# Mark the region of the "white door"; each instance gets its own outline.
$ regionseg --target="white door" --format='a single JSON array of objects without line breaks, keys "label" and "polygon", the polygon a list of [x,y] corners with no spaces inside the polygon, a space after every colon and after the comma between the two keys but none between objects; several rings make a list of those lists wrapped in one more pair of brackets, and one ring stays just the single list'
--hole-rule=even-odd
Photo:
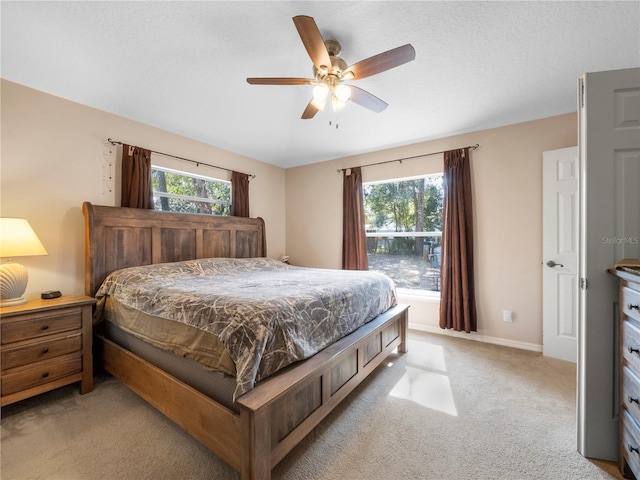
[{"label": "white door", "polygon": [[543,153],[543,334],[543,355],[573,362],[577,361],[578,299],[578,248],[579,244],[578,215],[578,181],[579,177],[578,160],[578,146]]},{"label": "white door", "polygon": [[618,364],[616,342],[618,281],[606,271],[614,263],[624,258],[640,258],[640,247],[634,240],[640,236],[640,68],[614,71],[585,74],[579,81],[580,219],[578,367],[578,451],[588,457],[615,461],[618,457]]}]

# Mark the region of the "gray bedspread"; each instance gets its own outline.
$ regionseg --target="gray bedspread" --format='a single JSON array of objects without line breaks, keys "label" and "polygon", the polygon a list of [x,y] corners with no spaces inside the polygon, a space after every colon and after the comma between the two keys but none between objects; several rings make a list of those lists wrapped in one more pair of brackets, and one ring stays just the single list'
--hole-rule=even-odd
[{"label": "gray bedspread", "polygon": [[155,316],[184,323],[217,335],[236,365],[236,398],[254,387],[255,383],[292,363],[309,357],[371,320],[397,303],[394,282],[385,275],[373,272],[316,269],[291,266],[269,258],[236,259],[226,258],[205,259],[128,268],[111,273],[96,294],[97,299],[109,294],[125,305]]}]

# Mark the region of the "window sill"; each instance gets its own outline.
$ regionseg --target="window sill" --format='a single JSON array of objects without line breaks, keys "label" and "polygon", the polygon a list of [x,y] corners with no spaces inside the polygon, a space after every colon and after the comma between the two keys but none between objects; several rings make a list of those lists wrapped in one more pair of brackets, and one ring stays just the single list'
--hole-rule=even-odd
[{"label": "window sill", "polygon": [[417,289],[397,288],[396,290],[398,295],[406,298],[410,298],[423,300],[427,300],[435,302],[440,302],[440,292],[425,290]]}]

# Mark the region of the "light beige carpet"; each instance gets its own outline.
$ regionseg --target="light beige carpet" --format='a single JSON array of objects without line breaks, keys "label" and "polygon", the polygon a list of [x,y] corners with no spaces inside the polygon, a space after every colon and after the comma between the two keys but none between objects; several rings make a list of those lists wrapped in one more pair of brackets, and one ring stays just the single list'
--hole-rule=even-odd
[{"label": "light beige carpet", "polygon": [[[408,355],[393,356],[383,365],[273,470],[273,479],[281,480],[510,479],[622,479],[614,463],[589,461],[576,452],[575,365],[529,352],[457,338],[411,332]],[[79,480],[154,479],[238,480],[237,473],[116,380],[106,375],[97,375],[95,391],[81,397],[74,385],[2,408],[0,477],[4,480],[41,479]]]}]

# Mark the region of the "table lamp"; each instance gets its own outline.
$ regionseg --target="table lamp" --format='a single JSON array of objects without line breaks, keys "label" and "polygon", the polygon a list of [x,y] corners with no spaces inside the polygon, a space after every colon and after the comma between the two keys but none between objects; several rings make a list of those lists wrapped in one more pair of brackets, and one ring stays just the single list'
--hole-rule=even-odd
[{"label": "table lamp", "polygon": [[8,263],[0,264],[0,307],[24,304],[26,301],[22,296],[25,292],[28,280],[28,273],[26,268],[20,264],[11,261],[12,257],[28,256],[49,255],[26,219],[14,218],[0,218],[0,257],[9,259]]}]

